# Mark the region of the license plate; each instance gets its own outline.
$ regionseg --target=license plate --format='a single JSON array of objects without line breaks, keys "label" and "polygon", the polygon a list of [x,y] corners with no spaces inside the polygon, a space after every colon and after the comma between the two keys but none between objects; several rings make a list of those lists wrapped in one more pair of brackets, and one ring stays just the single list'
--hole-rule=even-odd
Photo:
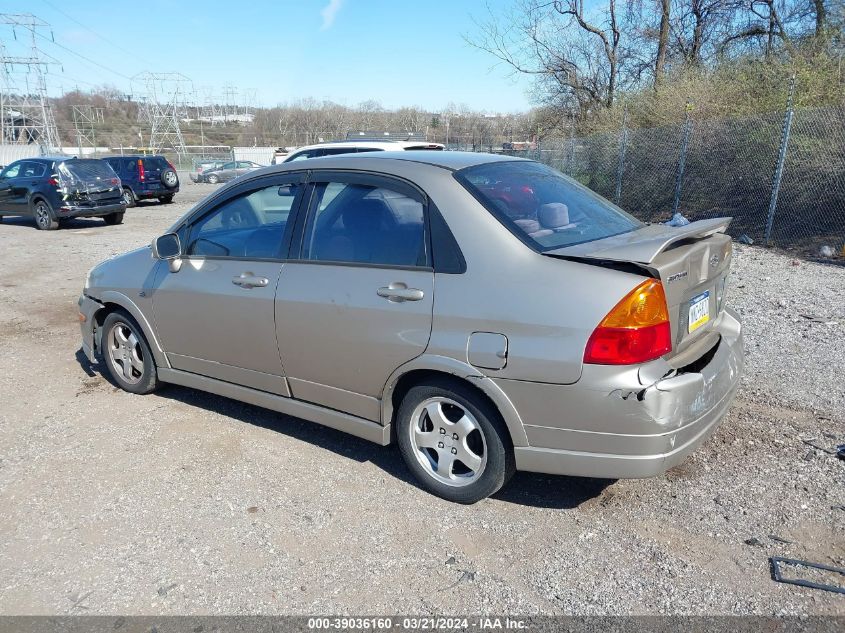
[{"label": "license plate", "polygon": [[709,302],[710,292],[706,291],[690,300],[688,327],[688,332],[692,332],[705,324],[710,320],[709,309]]}]

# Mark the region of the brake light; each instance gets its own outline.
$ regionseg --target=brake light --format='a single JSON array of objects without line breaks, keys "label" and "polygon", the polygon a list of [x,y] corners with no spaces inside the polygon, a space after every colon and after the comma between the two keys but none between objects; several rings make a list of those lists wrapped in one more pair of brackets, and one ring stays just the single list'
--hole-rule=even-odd
[{"label": "brake light", "polygon": [[60,185],[59,181],[58,180],[55,176],[51,176],[48,180],[48,184],[52,186],[59,187]]},{"label": "brake light", "polygon": [[592,364],[625,365],[645,362],[662,356],[672,350],[671,331],[667,303],[663,286],[659,280],[649,279],[640,284],[620,301],[604,318],[589,338],[584,355],[584,362]]},{"label": "brake light", "polygon": [[144,180],[145,182],[145,171],[143,161],[143,159],[138,159],[138,166],[139,180],[143,182]]},{"label": "brake light", "polygon": [[177,171],[176,170],[172,163],[168,160],[169,161],[166,161],[171,170]]}]

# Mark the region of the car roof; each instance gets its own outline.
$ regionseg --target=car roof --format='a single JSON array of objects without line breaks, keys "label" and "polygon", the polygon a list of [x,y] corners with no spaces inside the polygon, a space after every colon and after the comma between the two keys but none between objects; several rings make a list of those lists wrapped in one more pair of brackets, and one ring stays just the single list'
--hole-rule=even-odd
[{"label": "car roof", "polygon": [[164,158],[164,156],[159,154],[152,155],[150,154],[125,154],[123,155],[114,155],[102,157],[106,159],[123,158],[138,159],[149,158]]},{"label": "car roof", "polygon": [[[412,150],[404,151],[369,152],[364,154],[341,154],[323,157],[313,158],[283,164],[278,167],[283,167],[300,169],[307,164],[327,166],[336,162],[342,167],[352,166],[344,164],[370,160],[387,161],[397,160],[420,163],[442,168],[453,171],[481,164],[497,162],[518,161],[524,161],[525,159],[495,154],[473,152],[449,151]],[[374,164],[370,167],[378,167]]]},{"label": "car roof", "polygon": [[304,146],[288,151],[288,154],[297,153],[303,150],[307,150],[325,148],[341,148],[356,147],[382,149],[389,151],[408,146],[415,147],[431,145],[443,146],[442,144],[424,141],[409,141],[388,139],[382,140],[363,140],[347,139],[349,140],[333,141]]}]

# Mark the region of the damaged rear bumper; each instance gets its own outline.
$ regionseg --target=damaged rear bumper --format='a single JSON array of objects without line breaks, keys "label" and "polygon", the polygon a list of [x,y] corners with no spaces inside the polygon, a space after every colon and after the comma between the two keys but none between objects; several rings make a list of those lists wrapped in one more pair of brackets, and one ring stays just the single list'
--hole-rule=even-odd
[{"label": "damaged rear bumper", "polygon": [[523,421],[529,446],[515,448],[517,469],[544,473],[609,478],[642,478],[656,475],[676,465],[705,441],[715,430],[733,400],[743,368],[743,342],[741,325],[735,313],[725,309],[713,326],[719,337],[717,345],[705,355],[703,361],[674,371],[663,359],[642,367],[585,366],[581,379],[573,385],[558,385],[499,379],[495,380],[512,401]]}]

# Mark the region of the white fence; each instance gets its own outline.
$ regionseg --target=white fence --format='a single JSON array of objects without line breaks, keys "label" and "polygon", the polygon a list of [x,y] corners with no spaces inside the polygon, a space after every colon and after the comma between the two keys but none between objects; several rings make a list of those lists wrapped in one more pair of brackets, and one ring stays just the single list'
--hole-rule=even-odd
[{"label": "white fence", "polygon": [[234,160],[247,160],[255,162],[262,165],[270,165],[276,149],[276,147],[233,147],[232,149]]},{"label": "white fence", "polygon": [[25,145],[0,145],[0,165],[7,165],[14,161],[26,158],[31,158],[43,155],[42,147],[38,145],[30,144]]}]

